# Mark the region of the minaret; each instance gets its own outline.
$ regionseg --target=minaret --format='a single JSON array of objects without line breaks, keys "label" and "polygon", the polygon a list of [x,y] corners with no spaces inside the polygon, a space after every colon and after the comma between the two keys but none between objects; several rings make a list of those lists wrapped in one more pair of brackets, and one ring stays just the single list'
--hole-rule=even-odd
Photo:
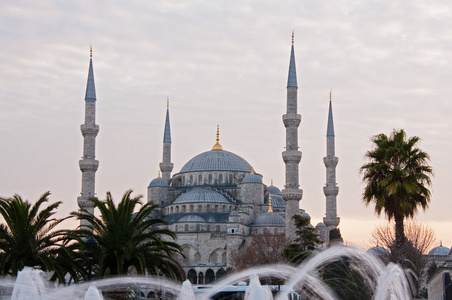
[{"label": "minaret", "polygon": [[[94,214],[94,208],[92,204],[89,200],[89,198],[95,197],[95,174],[98,168],[99,161],[95,159],[95,140],[99,130],[99,126],[95,124],[96,96],[93,71],[92,58],[92,49],[90,46],[90,60],[85,99],[85,123],[81,125],[81,132],[84,139],[83,156],[79,163],[80,169],[82,173],[81,195],[77,199],[79,207],[88,211],[89,213]],[[90,224],[82,220],[81,226]]]},{"label": "minaret", "polygon": [[287,88],[287,113],[283,117],[283,122],[286,129],[286,149],[282,152],[282,156],[285,163],[285,187],[282,191],[282,196],[286,203],[285,213],[286,231],[286,236],[295,240],[295,231],[296,229],[292,217],[297,214],[299,214],[299,202],[302,197],[302,191],[299,187],[299,164],[302,156],[301,151],[298,150],[298,130],[301,120],[301,116],[297,112],[297,92],[298,88],[297,83],[294,50],[294,35],[292,32],[292,44],[289,70]]},{"label": "minaret", "polygon": [[162,173],[162,178],[166,180],[167,181],[169,181],[171,177],[171,172],[174,166],[174,165],[171,161],[171,133],[170,129],[169,110],[169,101],[167,98],[167,108],[165,124],[163,142],[163,156],[162,161],[159,166]]},{"label": "minaret", "polygon": [[329,111],[328,116],[327,132],[326,137],[326,148],[327,156],[323,158],[326,169],[326,186],[324,186],[323,190],[326,197],[326,215],[323,219],[324,224],[327,226],[327,234],[326,238],[328,243],[329,237],[329,230],[334,229],[339,225],[340,219],[337,215],[337,205],[336,198],[339,192],[339,188],[336,183],[336,167],[338,163],[338,159],[335,155],[335,139],[332,108],[331,93],[330,91]]}]

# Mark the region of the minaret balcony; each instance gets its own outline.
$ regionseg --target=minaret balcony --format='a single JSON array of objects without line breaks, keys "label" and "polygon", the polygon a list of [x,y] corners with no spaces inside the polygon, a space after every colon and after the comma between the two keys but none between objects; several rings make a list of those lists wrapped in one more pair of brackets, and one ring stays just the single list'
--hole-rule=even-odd
[{"label": "minaret balcony", "polygon": [[300,201],[302,197],[303,193],[304,192],[300,189],[287,188],[282,190],[282,196],[285,201]]},{"label": "minaret balcony", "polygon": [[86,158],[79,161],[80,170],[83,172],[86,171],[93,171],[93,172],[97,171],[99,164],[99,160],[89,159]]},{"label": "minaret balcony", "polygon": [[84,136],[88,135],[92,135],[96,136],[98,134],[99,130],[99,126],[95,124],[82,124],[80,128],[81,130],[82,135]]},{"label": "minaret balcony", "polygon": [[77,198],[78,206],[82,209],[86,209],[94,207],[94,205],[92,201],[83,197],[79,197]]},{"label": "minaret balcony", "polygon": [[338,226],[340,222],[340,218],[336,216],[337,217],[324,217],[323,219],[323,223],[328,227],[336,227]]},{"label": "minaret balcony", "polygon": [[338,158],[336,157],[324,157],[323,159],[324,163],[327,168],[336,167],[338,163]]},{"label": "minaret balcony", "polygon": [[285,163],[299,163],[301,160],[302,154],[300,151],[294,150],[287,150],[282,152],[282,156]]},{"label": "minaret balcony", "polygon": [[159,164],[160,170],[163,172],[171,172],[173,170],[174,164],[172,163],[163,163],[163,162]]},{"label": "minaret balcony", "polygon": [[289,127],[299,127],[299,125],[301,121],[301,115],[294,113],[287,113],[282,116],[282,117],[284,125],[286,128]]},{"label": "minaret balcony", "polygon": [[337,186],[327,185],[323,187],[324,195],[327,196],[337,196],[339,191],[339,187]]}]

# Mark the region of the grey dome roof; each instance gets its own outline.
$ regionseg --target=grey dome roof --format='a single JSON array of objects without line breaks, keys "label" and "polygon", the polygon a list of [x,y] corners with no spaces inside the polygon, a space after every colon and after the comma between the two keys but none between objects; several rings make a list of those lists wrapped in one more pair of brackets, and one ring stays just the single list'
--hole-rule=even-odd
[{"label": "grey dome roof", "polygon": [[253,173],[252,175],[251,173],[246,175],[245,176],[242,181],[242,185],[244,183],[262,183],[262,181],[261,177]]},{"label": "grey dome roof", "polygon": [[428,255],[434,255],[445,256],[450,254],[451,253],[451,249],[444,247],[442,245],[437,247],[436,247],[431,250]]},{"label": "grey dome roof", "polygon": [[164,179],[159,177],[154,179],[150,182],[149,187],[169,187],[169,186],[168,182]]},{"label": "grey dome roof", "polygon": [[192,214],[184,216],[177,221],[179,222],[206,222],[206,220],[200,216],[199,215],[195,215]]},{"label": "grey dome roof", "polygon": [[203,171],[240,171],[250,173],[252,169],[251,165],[245,160],[239,156],[231,152],[223,150],[212,150],[200,154],[196,156],[187,162],[181,169],[180,173]]},{"label": "grey dome roof", "polygon": [[267,189],[272,195],[273,198],[273,195],[278,195],[282,196],[282,192],[281,191],[278,187],[271,185],[272,186],[268,186]]},{"label": "grey dome roof", "polygon": [[389,251],[385,249],[384,248],[379,246],[375,246],[375,247],[370,248],[365,252],[368,252],[373,253],[373,254],[378,256],[389,255]]},{"label": "grey dome roof", "polygon": [[[279,208],[284,208],[285,206],[285,202],[281,195],[271,193],[273,194],[271,194],[272,203],[272,207]],[[268,198],[269,194],[267,192],[266,195],[264,197],[264,204],[267,204],[268,206]]]},{"label": "grey dome roof", "polygon": [[317,227],[326,227],[326,226],[323,222],[319,222],[316,226]]},{"label": "grey dome roof", "polygon": [[261,226],[265,227],[270,226],[285,226],[285,222],[281,216],[279,215],[280,214],[267,212],[257,217],[253,225],[251,226]]},{"label": "grey dome roof", "polygon": [[230,204],[230,202],[224,196],[217,192],[209,189],[195,189],[190,191],[179,196],[173,203],[174,204],[191,203],[201,203],[205,202],[216,203],[225,203]]},{"label": "grey dome roof", "polygon": [[301,212],[301,217],[308,218],[310,219],[311,218],[309,214],[305,212],[303,212],[302,214]]}]

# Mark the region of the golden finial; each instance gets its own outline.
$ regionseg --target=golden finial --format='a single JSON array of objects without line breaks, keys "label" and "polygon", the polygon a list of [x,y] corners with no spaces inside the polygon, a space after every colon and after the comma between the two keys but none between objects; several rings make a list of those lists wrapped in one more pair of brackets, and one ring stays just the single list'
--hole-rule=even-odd
[{"label": "golden finial", "polygon": [[158,178],[161,178],[160,171],[158,171]]},{"label": "golden finial", "polygon": [[92,47],[90,43],[90,58],[92,58]]},{"label": "golden finial", "polygon": [[273,186],[273,179],[271,179],[271,186]]},{"label": "golden finial", "polygon": [[330,96],[329,94],[330,102],[332,98],[331,94],[332,96],[332,88],[330,91]]},{"label": "golden finial", "polygon": [[167,96],[167,108],[169,108],[169,98]]},{"label": "golden finial", "polygon": [[268,204],[269,202],[268,206],[269,205],[268,211],[269,213],[273,213],[271,199],[271,193],[269,193],[269,199]]},{"label": "golden finial", "polygon": [[251,173],[249,174],[254,174],[254,170],[255,169],[251,168]]},{"label": "golden finial", "polygon": [[294,29],[292,32],[292,46],[294,43]]},{"label": "golden finial", "polygon": [[219,143],[219,125],[217,125],[216,141],[216,143],[212,148],[212,150],[223,150],[222,146]]}]

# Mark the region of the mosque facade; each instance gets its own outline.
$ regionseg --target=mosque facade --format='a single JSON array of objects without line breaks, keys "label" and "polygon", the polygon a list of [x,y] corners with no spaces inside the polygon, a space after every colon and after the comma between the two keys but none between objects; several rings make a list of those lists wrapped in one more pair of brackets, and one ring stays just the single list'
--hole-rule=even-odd
[{"label": "mosque facade", "polygon": [[[177,236],[176,242],[183,247],[185,256],[180,262],[187,278],[194,284],[208,284],[223,276],[233,264],[231,253],[249,244],[253,236],[265,233],[284,236],[295,239],[295,230],[292,215],[310,216],[299,206],[303,195],[299,183],[299,165],[302,155],[299,150],[298,129],[301,123],[301,116],[298,112],[297,83],[293,37],[292,41],[287,88],[286,113],[281,117],[286,130],[286,143],[281,162],[285,164],[285,186],[282,190],[272,184],[268,185],[263,183],[263,176],[242,157],[221,147],[219,128],[217,130],[216,142],[211,149],[195,156],[186,163],[177,173],[173,173],[174,165],[171,160],[171,136],[169,107],[167,107],[163,141],[163,152],[159,176],[151,181],[147,189],[147,201],[157,203],[160,207],[158,211],[159,216],[168,222],[168,229],[172,230]],[[92,117],[81,126],[84,139],[84,158],[79,162],[82,173],[82,193],[78,201],[80,208],[86,208],[89,202],[85,201],[94,186],[94,176],[99,163],[94,158],[95,137],[99,129],[94,123],[95,107],[95,91],[91,58],[85,103],[85,114]],[[326,201],[326,214],[322,223],[317,224],[316,228],[327,246],[328,244],[328,232],[339,225],[336,207],[336,198],[339,190],[336,183],[336,167],[338,159],[335,155],[333,115],[330,96],[326,141],[327,149],[324,161],[326,168],[326,183],[324,190]]]}]

